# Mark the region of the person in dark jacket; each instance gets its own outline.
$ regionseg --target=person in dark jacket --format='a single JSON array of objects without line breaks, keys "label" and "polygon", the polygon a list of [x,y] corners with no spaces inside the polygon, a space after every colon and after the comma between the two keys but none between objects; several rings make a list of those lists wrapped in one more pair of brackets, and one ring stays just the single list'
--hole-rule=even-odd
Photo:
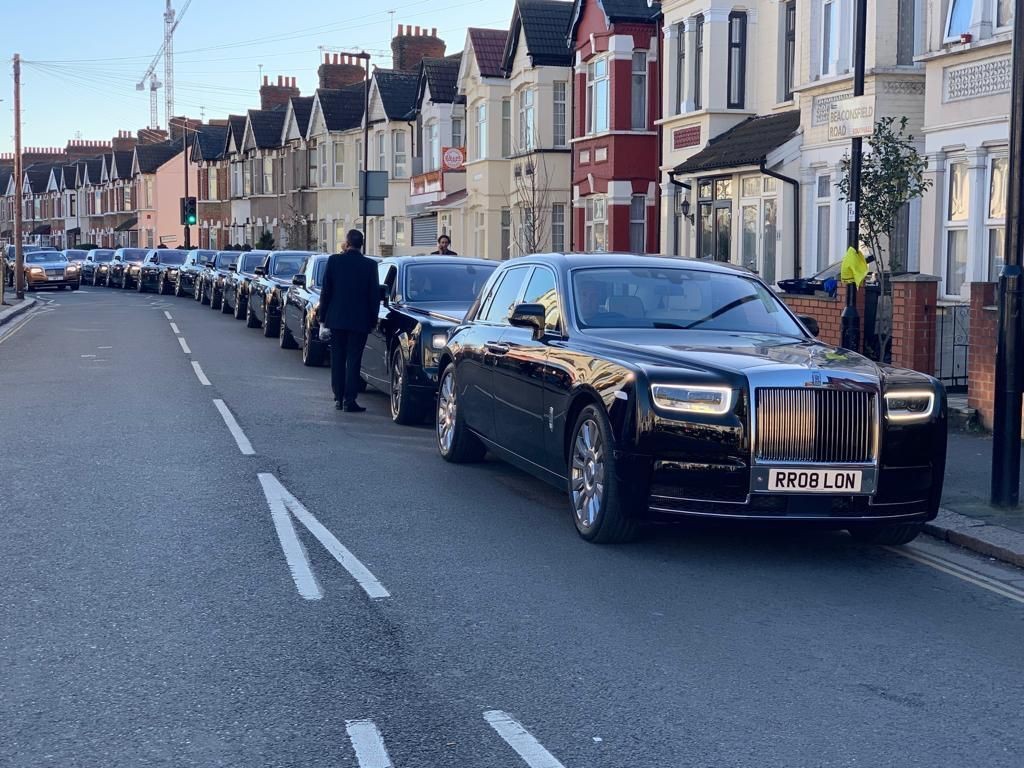
[{"label": "person in dark jacket", "polygon": [[451,241],[447,235],[442,235],[437,239],[438,245],[438,249],[431,253],[431,255],[444,255],[457,256],[458,254],[450,249]]},{"label": "person in dark jacket", "polygon": [[365,408],[357,404],[356,399],[360,386],[361,361],[368,335],[376,325],[381,297],[376,262],[362,254],[364,236],[359,230],[351,230],[347,233],[344,253],[330,255],[327,263],[321,292],[319,309],[321,324],[330,330],[331,378],[336,408],[348,412],[363,412]]}]

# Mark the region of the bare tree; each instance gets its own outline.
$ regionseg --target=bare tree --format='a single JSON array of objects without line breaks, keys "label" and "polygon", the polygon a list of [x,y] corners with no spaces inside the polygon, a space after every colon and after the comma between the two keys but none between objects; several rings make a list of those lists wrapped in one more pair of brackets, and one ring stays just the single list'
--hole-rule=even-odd
[{"label": "bare tree", "polygon": [[545,154],[528,149],[513,148],[513,171],[512,188],[507,197],[507,206],[517,221],[511,222],[512,246],[520,255],[541,252],[551,241],[551,178]]},{"label": "bare tree", "polygon": [[310,217],[296,210],[294,206],[289,206],[288,213],[283,219],[283,225],[287,240],[287,247],[298,250],[310,250],[312,241],[312,235],[311,231],[312,221]]}]

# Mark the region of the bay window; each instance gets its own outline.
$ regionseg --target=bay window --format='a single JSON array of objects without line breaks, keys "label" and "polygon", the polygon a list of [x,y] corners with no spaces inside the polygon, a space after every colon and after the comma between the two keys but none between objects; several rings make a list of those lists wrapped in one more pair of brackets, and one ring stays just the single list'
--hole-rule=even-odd
[{"label": "bay window", "polygon": [[796,0],[787,0],[784,6],[784,54],[783,77],[783,101],[792,101],[795,81],[796,45]]},{"label": "bay window", "polygon": [[377,170],[383,171],[387,171],[387,163],[386,148],[385,133],[382,131],[377,131],[375,135],[377,154]]},{"label": "bay window", "polygon": [[328,172],[328,146],[326,141],[318,145],[317,152],[317,157],[319,168],[319,182],[320,186],[327,186],[330,182]]},{"label": "bay window", "polygon": [[589,252],[602,252],[607,250],[607,219],[606,198],[599,196],[586,197],[585,210],[585,250]]},{"label": "bay window", "polygon": [[702,74],[704,50],[704,15],[698,15],[694,20],[695,30],[694,79],[694,94],[693,101],[695,110],[702,110]]},{"label": "bay window", "polygon": [[631,196],[630,205],[629,232],[630,251],[639,254],[646,253],[647,202],[645,194],[635,194]]},{"label": "bay window", "polygon": [[518,151],[529,151],[535,148],[534,90],[530,89],[524,89],[519,92],[518,97],[519,141]]},{"label": "bay window", "polygon": [[601,58],[587,65],[586,115],[587,133],[591,134],[603,132],[609,130],[609,114],[610,88],[608,58]]},{"label": "bay window", "polygon": [[555,252],[564,252],[565,248],[565,239],[566,209],[565,204],[553,204],[551,211],[551,250]]},{"label": "bay window", "polygon": [[393,178],[404,178],[408,176],[407,159],[407,147],[406,143],[407,135],[405,131],[396,130],[392,132],[393,163]]},{"label": "bay window", "polygon": [[1001,270],[1005,263],[1005,227],[1008,184],[1008,157],[992,157],[989,164],[989,195],[986,220],[987,265],[988,281],[997,281]]},{"label": "bay window", "polygon": [[567,145],[567,83],[563,81],[557,81],[553,83],[553,143],[555,147],[563,147]]},{"label": "bay window", "polygon": [[729,42],[727,106],[733,109],[744,109],[745,95],[747,32],[747,18],[745,12],[734,12],[729,14]]},{"label": "bay window", "polygon": [[474,159],[485,159],[487,156],[487,106],[486,102],[480,102],[475,108],[475,139],[473,147],[474,150],[473,155]]},{"label": "bay window", "polygon": [[262,190],[263,194],[274,194],[273,158],[268,156],[262,159],[262,173],[263,181]]},{"label": "bay window", "polygon": [[632,77],[631,88],[632,92],[631,109],[632,114],[631,125],[632,130],[646,130],[648,126],[647,115],[647,53],[643,51],[634,51],[632,58]]},{"label": "bay window", "polygon": [[453,117],[451,123],[451,146],[460,148],[464,146],[464,122],[462,117]]},{"label": "bay window", "polygon": [[954,161],[949,164],[947,175],[945,233],[945,259],[944,294],[951,296],[959,295],[966,280],[969,240],[968,222],[970,193],[969,167],[967,161]]},{"label": "bay window", "polygon": [[511,101],[508,97],[501,101],[501,156],[506,159],[512,155],[512,132]]},{"label": "bay window", "polygon": [[685,111],[685,96],[686,90],[685,86],[687,70],[686,67],[686,28],[684,23],[680,22],[676,27],[676,38],[678,42],[676,65],[677,78],[676,83],[676,114],[683,114]]},{"label": "bay window", "polygon": [[820,75],[825,76],[835,74],[835,64],[837,59],[838,43],[838,25],[837,0],[825,0],[822,4],[821,29],[821,56]]},{"label": "bay window", "polygon": [[423,148],[424,156],[423,167],[424,171],[433,171],[440,167],[440,159],[441,153],[439,125],[436,121],[432,121],[424,127],[424,135]]},{"label": "bay window", "polygon": [[343,140],[334,140],[333,145],[334,177],[334,185],[344,184],[345,150]]},{"label": "bay window", "polygon": [[216,167],[209,167],[207,175],[208,176],[207,183],[207,200],[218,200],[218,172]]}]

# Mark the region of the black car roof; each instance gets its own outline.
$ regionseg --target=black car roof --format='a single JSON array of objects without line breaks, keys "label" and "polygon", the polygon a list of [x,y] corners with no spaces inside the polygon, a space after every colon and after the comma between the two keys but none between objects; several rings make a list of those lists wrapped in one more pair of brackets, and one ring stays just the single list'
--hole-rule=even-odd
[{"label": "black car roof", "polygon": [[544,263],[564,269],[606,266],[648,268],[669,268],[673,267],[728,274],[752,274],[749,269],[742,266],[724,262],[716,262],[699,259],[651,255],[641,255],[626,253],[548,253],[520,257],[504,263],[514,264],[518,263],[527,264]]},{"label": "black car roof", "polygon": [[379,260],[383,263],[405,264],[414,263],[431,263],[435,264],[442,263],[467,264],[482,266],[498,266],[503,262],[498,262],[490,260],[477,258],[458,256],[451,256],[436,254],[434,255],[424,255],[416,256],[410,255],[385,257]]}]

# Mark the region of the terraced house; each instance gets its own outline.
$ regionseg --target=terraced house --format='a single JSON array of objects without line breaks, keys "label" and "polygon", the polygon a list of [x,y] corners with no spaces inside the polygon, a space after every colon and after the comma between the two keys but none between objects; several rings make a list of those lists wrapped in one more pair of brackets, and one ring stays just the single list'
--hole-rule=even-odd
[{"label": "terraced house", "polygon": [[197,187],[195,194],[197,201],[197,214],[199,229],[198,247],[212,249],[226,248],[230,244],[227,226],[230,218],[230,203],[228,195],[228,175],[222,167],[220,162],[224,155],[227,130],[227,120],[212,122],[198,128],[190,153],[190,162],[196,165]]}]

